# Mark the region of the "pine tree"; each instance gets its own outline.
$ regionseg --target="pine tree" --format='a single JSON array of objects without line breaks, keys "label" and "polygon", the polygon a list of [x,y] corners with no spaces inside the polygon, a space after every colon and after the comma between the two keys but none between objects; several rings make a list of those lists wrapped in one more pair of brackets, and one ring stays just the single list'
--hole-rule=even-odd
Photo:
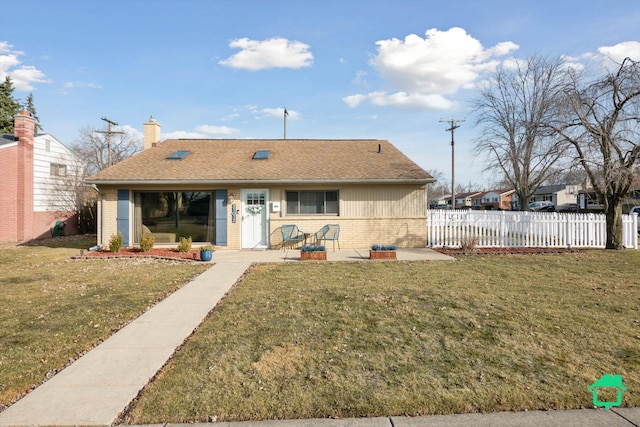
[{"label": "pine tree", "polygon": [[12,134],[14,131],[14,118],[20,110],[20,105],[13,97],[14,88],[9,75],[5,79],[4,83],[0,84],[0,133],[5,133]]},{"label": "pine tree", "polygon": [[35,124],[35,134],[36,134],[43,129],[39,122],[39,118],[37,115],[35,107],[32,93],[30,93],[27,98],[27,104],[26,109],[31,115],[34,120]]}]

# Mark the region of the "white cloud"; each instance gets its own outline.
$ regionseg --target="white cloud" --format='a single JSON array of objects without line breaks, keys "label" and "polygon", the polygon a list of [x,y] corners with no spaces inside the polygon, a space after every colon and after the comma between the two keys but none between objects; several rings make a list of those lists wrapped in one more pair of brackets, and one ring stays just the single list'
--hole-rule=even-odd
[{"label": "white cloud", "polygon": [[365,86],[368,86],[368,81],[367,83],[366,77],[369,73],[361,70],[356,73],[356,77],[350,82],[353,84]]},{"label": "white cloud", "polygon": [[144,137],[143,133],[141,132],[137,129],[129,125],[124,125],[119,128],[119,130],[123,131],[129,136],[137,140],[142,141],[143,141]]},{"label": "white cloud", "polygon": [[597,55],[592,55],[595,60],[599,61],[604,68],[610,72],[614,72],[624,60],[624,59],[629,58],[635,61],[640,61],[640,42],[636,41],[625,41],[612,46],[604,46],[597,49],[598,53]]},{"label": "white cloud", "polygon": [[169,139],[202,139],[207,137],[204,134],[195,132],[185,131],[173,131],[175,132],[162,133],[162,140]]},{"label": "white cloud", "polygon": [[63,87],[64,88],[60,91],[63,95],[67,95],[76,89],[88,88],[89,89],[95,89],[97,90],[102,89],[102,86],[98,84],[92,82],[74,81],[73,82],[69,81],[70,82],[64,82]]},{"label": "white cloud", "polygon": [[271,68],[291,68],[296,69],[309,66],[313,63],[313,56],[309,51],[310,46],[304,43],[296,41],[290,41],[284,38],[273,38],[261,41],[257,40],[251,40],[247,38],[241,38],[230,42],[229,47],[241,49],[241,51],[224,60],[218,62],[220,64],[234,68],[251,70],[253,71]]},{"label": "white cloud", "polygon": [[[284,119],[284,114],[285,108],[266,108],[261,110],[262,118],[269,118]],[[287,109],[287,114],[288,112],[287,118],[292,120],[296,120],[300,117],[299,113],[295,111]]]},{"label": "white cloud", "polygon": [[220,119],[222,121],[230,121],[239,117],[240,117],[240,114],[238,113],[232,113],[230,114],[225,116]]},{"label": "white cloud", "polygon": [[25,55],[23,51],[14,50],[12,45],[5,41],[0,41],[0,80],[4,81],[8,75],[13,82],[15,90],[20,91],[32,91],[34,88],[33,84],[38,83],[50,83],[51,81],[47,79],[44,73],[33,66],[29,66],[21,65],[19,57]]},{"label": "white cloud", "polygon": [[225,126],[201,125],[196,128],[196,131],[209,135],[229,135],[240,132],[237,129]]},{"label": "white cloud", "polygon": [[350,107],[353,108],[357,107],[360,103],[367,99],[367,95],[357,94],[353,95],[350,95],[342,98],[345,103]]},{"label": "white cloud", "polygon": [[162,134],[162,139],[210,139],[217,136],[224,135],[224,136],[234,134],[240,132],[238,129],[232,128],[225,126],[201,125],[196,127],[195,131],[175,131]]},{"label": "white cloud", "polygon": [[416,109],[423,110],[445,110],[453,108],[456,104],[443,96],[435,94],[409,93],[401,91],[389,94],[383,91],[377,91],[363,95],[359,94],[343,98],[344,102],[351,107],[355,107],[363,101],[367,100],[373,105],[383,107],[395,107],[416,110]]},{"label": "white cloud", "polygon": [[482,73],[493,71],[500,62],[494,58],[506,55],[518,49],[518,45],[512,42],[502,42],[490,48],[484,48],[480,42],[469,35],[461,28],[454,27],[446,31],[440,31],[434,28],[425,32],[425,39],[412,33],[401,40],[395,38],[376,42],[377,54],[370,59],[370,64],[386,82],[391,91],[377,91],[364,95],[359,94],[345,97],[343,101],[353,108],[365,100],[379,106],[392,106],[416,109],[450,109],[456,104],[447,98],[462,89],[470,89],[475,87]]}]

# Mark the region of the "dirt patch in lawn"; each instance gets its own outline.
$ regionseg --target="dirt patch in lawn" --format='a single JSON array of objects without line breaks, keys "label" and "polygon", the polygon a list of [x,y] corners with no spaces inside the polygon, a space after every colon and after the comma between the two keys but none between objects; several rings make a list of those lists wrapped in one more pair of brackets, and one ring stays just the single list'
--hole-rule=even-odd
[{"label": "dirt patch in lawn", "polygon": [[565,248],[549,248],[527,247],[512,247],[510,248],[475,248],[471,249],[453,248],[433,248],[433,250],[444,254],[453,256],[458,255],[519,255],[552,254],[557,254],[578,253],[578,250]]}]

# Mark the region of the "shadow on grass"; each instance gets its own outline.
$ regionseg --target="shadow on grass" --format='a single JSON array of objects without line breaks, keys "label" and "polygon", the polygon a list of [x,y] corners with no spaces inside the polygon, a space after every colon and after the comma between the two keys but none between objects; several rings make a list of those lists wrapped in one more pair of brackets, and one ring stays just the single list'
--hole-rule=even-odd
[{"label": "shadow on grass", "polygon": [[53,237],[52,238],[36,239],[21,243],[19,246],[25,246],[32,247],[36,246],[52,248],[84,249],[88,249],[97,244],[97,236],[94,234],[88,234],[84,235],[76,235]]}]

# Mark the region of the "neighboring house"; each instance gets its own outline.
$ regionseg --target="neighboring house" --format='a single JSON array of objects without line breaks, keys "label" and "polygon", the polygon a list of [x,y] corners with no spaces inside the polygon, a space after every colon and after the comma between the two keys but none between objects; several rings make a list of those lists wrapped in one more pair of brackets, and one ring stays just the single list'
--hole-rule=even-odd
[{"label": "neighboring house", "polygon": [[467,192],[465,193],[457,193],[455,203],[456,201],[456,209],[464,209],[473,207],[473,198],[478,196],[482,194],[482,192]]},{"label": "neighboring house", "polygon": [[35,122],[28,112],[22,111],[15,117],[14,134],[4,134],[0,135],[0,207],[1,218],[0,225],[0,241],[23,241],[46,237],[50,237],[56,222],[66,222],[65,233],[74,233],[77,229],[77,224],[74,207],[75,193],[74,187],[68,185],[69,178],[76,174],[79,163],[75,155],[51,134],[34,135]]},{"label": "neighboring house", "polygon": [[[559,185],[540,186],[529,199],[528,203],[531,203],[541,201],[549,201],[556,207],[575,204],[577,203],[577,196],[582,188],[582,185],[574,185],[563,184]],[[519,200],[516,194],[513,194],[514,209],[520,209],[520,205]]]},{"label": "neighboring house", "polygon": [[309,238],[326,224],[340,224],[340,248],[365,248],[374,243],[393,244],[403,247],[425,247],[427,242],[426,222],[427,185],[435,180],[386,140],[245,140],[191,139],[167,140],[160,143],[160,125],[153,119],[145,124],[145,151],[87,178],[86,182],[97,186],[100,192],[98,220],[98,245],[105,245],[114,233],[121,232],[126,246],[138,245],[143,231],[153,233],[157,243],[175,245],[180,237],[192,237],[194,243],[209,243],[229,249],[281,248],[281,225],[296,224]]},{"label": "neighboring house", "polygon": [[429,203],[429,208],[431,209],[446,208],[451,208],[451,195],[449,194],[447,195],[443,195],[439,197],[432,198]]},{"label": "neighboring house", "polygon": [[495,190],[491,190],[478,193],[471,196],[472,202],[472,208],[483,210],[510,210],[512,207],[512,195],[516,192],[512,189],[499,189]]}]

